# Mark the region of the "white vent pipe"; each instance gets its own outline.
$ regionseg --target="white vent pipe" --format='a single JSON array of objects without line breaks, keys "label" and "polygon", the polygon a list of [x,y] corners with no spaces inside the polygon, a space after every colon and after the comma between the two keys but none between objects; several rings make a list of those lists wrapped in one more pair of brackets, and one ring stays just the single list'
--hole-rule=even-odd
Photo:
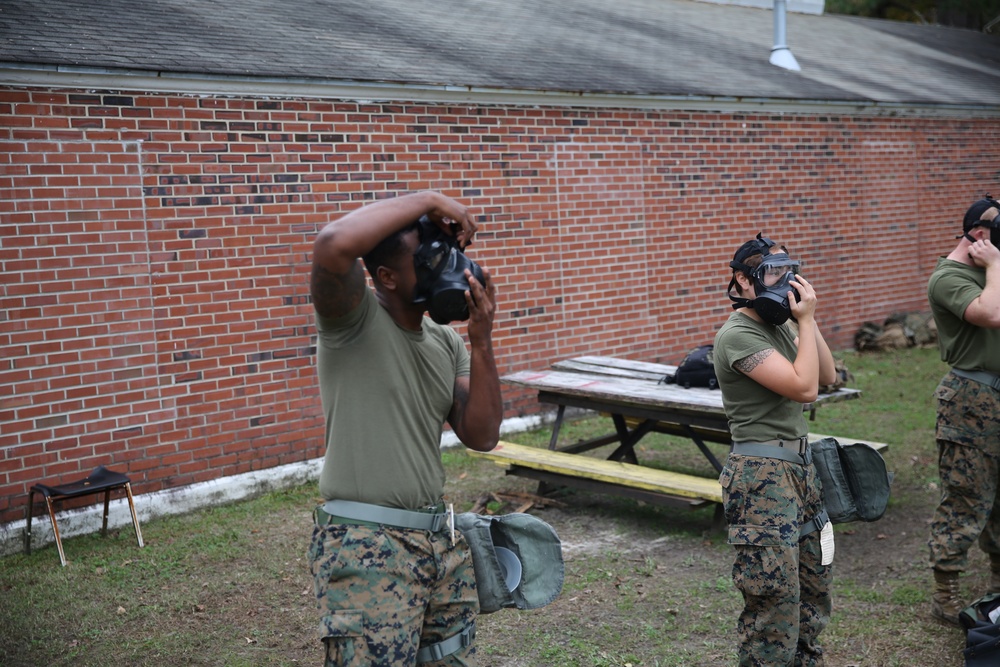
[{"label": "white vent pipe", "polygon": [[786,0],[774,0],[773,10],[774,18],[774,45],[771,51],[769,62],[774,65],[793,71],[801,71],[800,67],[787,45],[786,36]]}]

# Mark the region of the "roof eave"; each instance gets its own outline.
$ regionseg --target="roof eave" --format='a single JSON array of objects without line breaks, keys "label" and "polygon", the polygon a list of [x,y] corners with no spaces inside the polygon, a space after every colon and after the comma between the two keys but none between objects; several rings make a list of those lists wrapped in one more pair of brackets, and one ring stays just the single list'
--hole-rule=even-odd
[{"label": "roof eave", "polygon": [[1000,105],[953,104],[914,102],[890,102],[866,99],[831,100],[701,95],[617,93],[583,91],[507,89],[448,84],[430,84],[285,77],[241,76],[26,63],[0,62],[0,85],[233,96],[244,95],[274,98],[303,97],[364,101],[492,104],[497,105],[601,108],[665,109],[689,111],[748,112],[896,116],[1000,117]]}]

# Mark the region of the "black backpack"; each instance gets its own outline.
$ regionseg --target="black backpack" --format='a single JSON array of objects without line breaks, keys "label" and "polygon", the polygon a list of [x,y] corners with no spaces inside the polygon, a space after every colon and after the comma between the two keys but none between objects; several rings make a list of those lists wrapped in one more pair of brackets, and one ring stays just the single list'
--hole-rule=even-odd
[{"label": "black backpack", "polygon": [[659,383],[676,384],[685,388],[698,387],[707,387],[711,389],[717,389],[718,385],[713,362],[713,344],[700,346],[690,351],[684,358],[674,374],[664,376]]},{"label": "black backpack", "polygon": [[992,667],[1000,663],[1000,624],[996,612],[1000,605],[1000,594],[986,594],[972,603],[959,614],[959,620],[966,632],[966,647],[963,652],[966,667]]}]

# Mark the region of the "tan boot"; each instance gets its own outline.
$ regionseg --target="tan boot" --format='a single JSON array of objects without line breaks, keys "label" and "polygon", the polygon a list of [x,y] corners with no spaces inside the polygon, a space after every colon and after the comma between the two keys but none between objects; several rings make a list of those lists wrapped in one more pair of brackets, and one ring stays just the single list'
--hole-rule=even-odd
[{"label": "tan boot", "polygon": [[945,572],[934,569],[935,586],[932,598],[931,609],[932,616],[944,622],[960,626],[959,613],[965,608],[960,600],[959,577],[959,572]]},{"label": "tan boot", "polygon": [[987,593],[1000,593],[1000,555],[994,554],[990,554],[991,574],[989,585]]}]

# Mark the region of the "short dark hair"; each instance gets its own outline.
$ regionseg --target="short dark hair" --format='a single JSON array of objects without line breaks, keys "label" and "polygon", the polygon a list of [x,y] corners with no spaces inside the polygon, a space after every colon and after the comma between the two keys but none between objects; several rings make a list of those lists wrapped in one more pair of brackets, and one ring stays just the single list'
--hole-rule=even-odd
[{"label": "short dark hair", "polygon": [[383,239],[362,258],[366,268],[373,280],[377,280],[376,272],[379,266],[387,266],[391,268],[397,268],[405,252],[405,246],[402,239],[408,234],[418,230],[418,221],[415,220],[409,225],[391,234]]}]

